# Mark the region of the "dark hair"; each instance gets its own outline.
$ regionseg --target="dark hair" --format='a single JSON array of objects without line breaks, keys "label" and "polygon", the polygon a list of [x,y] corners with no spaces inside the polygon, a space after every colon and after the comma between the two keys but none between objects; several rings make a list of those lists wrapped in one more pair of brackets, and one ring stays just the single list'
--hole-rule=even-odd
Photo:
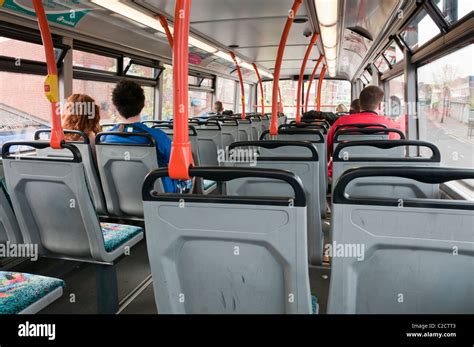
[{"label": "dark hair", "polygon": [[360,113],[360,100],[358,99],[354,99],[351,104],[350,107],[350,112],[351,114]]},{"label": "dark hair", "polygon": [[360,105],[361,111],[374,111],[380,104],[383,101],[384,93],[382,89],[376,86],[368,86],[363,89],[360,95]]},{"label": "dark hair", "polygon": [[224,111],[223,104],[221,101],[216,101],[214,104],[217,110],[215,111],[219,112],[223,112]]},{"label": "dark hair", "polygon": [[114,105],[122,117],[127,119],[139,115],[144,107],[145,103],[145,97],[143,88],[138,84],[134,82],[122,80],[117,84],[112,93],[112,100]]}]

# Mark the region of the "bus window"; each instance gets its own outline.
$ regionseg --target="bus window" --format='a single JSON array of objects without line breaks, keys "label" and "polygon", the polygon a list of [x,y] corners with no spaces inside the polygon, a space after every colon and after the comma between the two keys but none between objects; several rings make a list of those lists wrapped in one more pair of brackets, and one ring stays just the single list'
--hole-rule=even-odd
[{"label": "bus window", "polygon": [[405,77],[403,74],[388,81],[388,89],[387,94],[388,98],[387,100],[388,104],[385,105],[384,112],[387,116],[391,117],[393,120],[397,122],[399,129],[406,133],[406,112],[404,96],[405,84]]},{"label": "bus window", "polygon": [[404,55],[403,52],[395,41],[392,41],[392,42],[388,48],[387,48],[383,54],[386,59],[389,63],[392,66],[398,63],[404,59]]},{"label": "bus window", "polygon": [[217,100],[222,102],[225,110],[230,110],[235,111],[235,101],[236,85],[237,87],[236,81],[222,78],[218,78],[217,83],[217,89],[216,93],[217,97]]},{"label": "bus window", "polygon": [[[248,84],[244,83],[245,99],[245,111],[247,112],[251,112],[251,108],[250,101],[251,86]],[[239,94],[239,96],[237,104],[237,112],[242,112],[242,106],[240,92],[240,84],[238,88]]]},{"label": "bus window", "polygon": [[89,69],[110,72],[117,73],[118,64],[118,60],[115,58],[99,55],[78,50],[73,50],[73,66],[76,68]]},{"label": "bus window", "polygon": [[474,144],[474,101],[473,94],[474,68],[471,62],[474,58],[474,48],[472,44],[421,67],[417,70],[418,78],[418,94],[419,108],[418,113],[424,127],[423,131],[425,139],[434,143],[441,149],[442,165],[474,168],[474,158],[472,149]]},{"label": "bus window", "polygon": [[208,112],[212,112],[212,93],[210,92],[201,91],[193,90],[189,90],[189,117],[199,117],[206,116]]},{"label": "bus window", "polygon": [[172,66],[168,65],[164,65],[165,68],[162,74],[163,81],[162,86],[163,89],[160,91],[162,95],[161,116],[163,120],[168,120],[173,118],[173,75]]},{"label": "bus window", "polygon": [[[51,114],[51,107],[44,95],[42,88],[45,76],[21,73],[0,72],[0,85],[9,87],[3,89],[0,95],[0,145],[8,141],[31,139],[36,129],[48,127],[50,122]],[[15,80],[15,84],[10,82]]]},{"label": "bus window", "polygon": [[401,36],[407,46],[413,51],[424,45],[426,43],[440,33],[439,27],[435,23],[425,10],[422,10],[408,25],[402,33]]},{"label": "bus window", "polygon": [[435,0],[434,2],[438,7],[444,16],[445,20],[450,24],[452,24],[466,16],[469,13],[474,10],[474,8],[472,0]]},{"label": "bus window", "polygon": [[[341,104],[345,105],[348,110],[350,108],[351,98],[351,86],[350,82],[341,80],[324,80],[322,88],[321,97],[321,111],[331,112],[335,112],[337,106]],[[309,105],[308,110],[315,109],[315,94],[317,91],[317,79],[312,84],[311,90],[309,96]],[[304,92],[307,92],[307,82],[305,82],[304,88]]]}]

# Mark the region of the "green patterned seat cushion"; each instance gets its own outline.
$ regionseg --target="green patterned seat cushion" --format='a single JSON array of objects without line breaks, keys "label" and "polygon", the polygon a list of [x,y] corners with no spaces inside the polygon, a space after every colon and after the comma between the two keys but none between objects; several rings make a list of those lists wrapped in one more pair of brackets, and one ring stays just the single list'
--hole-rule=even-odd
[{"label": "green patterned seat cushion", "polygon": [[23,273],[0,271],[0,314],[15,314],[19,313],[44,297],[59,287],[65,287],[65,282],[59,279],[42,276]]},{"label": "green patterned seat cushion", "polygon": [[119,224],[109,223],[100,223],[104,240],[104,245],[107,252],[111,252],[115,250],[122,245],[137,235],[143,232],[143,228],[136,226]]}]

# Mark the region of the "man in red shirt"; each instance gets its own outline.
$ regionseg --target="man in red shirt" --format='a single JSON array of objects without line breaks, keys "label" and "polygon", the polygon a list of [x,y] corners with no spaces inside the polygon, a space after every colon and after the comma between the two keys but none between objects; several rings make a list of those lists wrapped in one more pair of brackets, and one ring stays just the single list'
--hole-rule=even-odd
[{"label": "man in red shirt", "polygon": [[[351,114],[340,117],[331,127],[327,136],[327,155],[329,164],[328,169],[329,176],[332,177],[332,163],[333,143],[335,131],[338,126],[348,124],[372,123],[383,124],[390,128],[399,128],[398,124],[388,117],[383,115],[379,115],[377,111],[380,111],[384,96],[383,90],[376,86],[368,86],[363,89],[360,95],[360,113]],[[399,139],[398,135],[394,133],[389,133],[389,139]]]}]

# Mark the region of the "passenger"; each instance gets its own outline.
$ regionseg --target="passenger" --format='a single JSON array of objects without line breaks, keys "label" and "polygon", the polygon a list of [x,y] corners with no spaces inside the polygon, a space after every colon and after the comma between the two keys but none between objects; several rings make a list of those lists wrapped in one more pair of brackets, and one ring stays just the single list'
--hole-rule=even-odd
[{"label": "passenger", "polygon": [[[363,123],[374,123],[383,124],[390,128],[399,128],[397,123],[396,123],[390,118],[386,116],[377,114],[381,108],[384,97],[382,89],[376,86],[368,86],[360,93],[360,112],[341,117],[331,126],[327,136],[327,151],[328,161],[331,161],[333,150],[333,139],[336,128],[341,125]],[[398,139],[398,135],[394,133],[389,133],[389,139]],[[329,165],[329,176],[332,176],[332,165]]]},{"label": "passenger", "polygon": [[339,104],[336,109],[336,113],[346,113],[348,112],[346,106],[342,104]]},{"label": "passenger", "polygon": [[214,112],[218,114],[219,115],[223,115],[224,110],[223,105],[224,104],[220,101],[216,101],[214,104]]},{"label": "passenger", "polygon": [[360,113],[360,99],[354,99],[351,104],[350,107],[349,113],[352,114]]},{"label": "passenger", "polygon": [[[112,128],[110,131],[118,131],[145,132],[151,135],[155,140],[159,167],[168,167],[171,151],[171,141],[165,132],[156,128],[150,128],[141,123],[140,114],[145,104],[145,98],[144,91],[141,86],[134,82],[122,80],[116,86],[112,93],[112,100],[115,107],[119,113],[121,118],[121,123]],[[114,135],[107,135],[103,137],[103,142],[114,143],[123,143],[144,144],[148,141],[143,137],[122,137]],[[188,182],[185,184],[177,180],[173,180],[168,177],[163,179],[163,187],[165,192],[170,193],[174,193],[179,192],[180,188],[184,191],[190,188]]]},{"label": "passenger", "polygon": [[[73,94],[66,101],[61,118],[63,129],[68,130],[75,130],[83,132],[89,139],[93,151],[93,155],[95,155],[95,136],[101,131],[100,120],[100,108],[95,102],[95,100],[89,96],[84,94]],[[65,134],[65,141],[81,141],[81,136],[77,134]]]}]

